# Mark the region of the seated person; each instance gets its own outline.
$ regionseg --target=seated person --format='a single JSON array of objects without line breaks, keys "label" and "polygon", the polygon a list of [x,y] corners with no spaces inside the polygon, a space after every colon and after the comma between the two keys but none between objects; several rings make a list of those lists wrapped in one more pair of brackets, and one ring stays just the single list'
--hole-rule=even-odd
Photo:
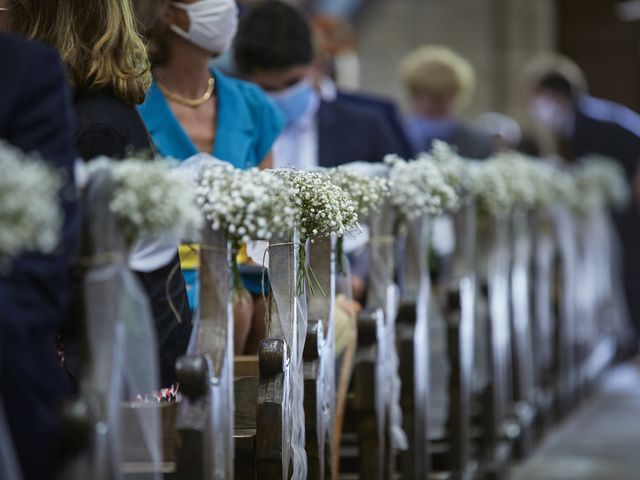
[{"label": "seated person", "polygon": [[295,167],[301,169],[309,169],[317,167],[332,167],[355,161],[381,162],[385,155],[396,151],[392,134],[384,120],[375,112],[338,96],[329,100],[324,98],[315,82],[314,51],[310,27],[304,15],[293,7],[281,2],[271,0],[257,4],[249,9],[241,20],[234,47],[235,63],[241,76],[261,86],[275,102],[286,118],[285,128],[274,146],[274,166],[279,167]]},{"label": "seated person", "polygon": [[475,79],[473,70],[468,61],[446,47],[424,46],[408,54],[402,62],[401,72],[405,87],[410,98],[414,113],[407,121],[406,130],[416,154],[430,150],[434,140],[442,140],[456,147],[463,157],[481,159],[489,157],[492,153],[492,145],[489,136],[459,119],[459,113],[471,96]]},{"label": "seated person", "polygon": [[[144,25],[146,34],[149,39],[153,72],[153,81],[144,103],[139,107],[139,111],[160,154],[183,161],[199,153],[207,153],[238,168],[245,169],[254,167],[267,168],[272,167],[272,145],[282,129],[283,119],[278,111],[259,88],[244,81],[229,77],[209,65],[212,56],[218,56],[227,50],[236,32],[238,11],[235,0],[208,0],[209,6],[202,9],[202,0],[196,1],[137,0],[138,12],[153,11],[155,15],[146,16],[153,22]],[[257,346],[257,341],[247,340],[247,336],[259,337],[264,335],[264,303],[259,289],[250,288],[260,284],[255,281],[244,283],[253,296],[245,289],[237,295],[235,313],[236,353],[257,353],[246,349],[247,342]],[[198,257],[189,246],[181,246],[182,265],[187,281],[190,304],[197,310],[197,291],[199,283]],[[212,15],[208,10],[216,10]]]}]

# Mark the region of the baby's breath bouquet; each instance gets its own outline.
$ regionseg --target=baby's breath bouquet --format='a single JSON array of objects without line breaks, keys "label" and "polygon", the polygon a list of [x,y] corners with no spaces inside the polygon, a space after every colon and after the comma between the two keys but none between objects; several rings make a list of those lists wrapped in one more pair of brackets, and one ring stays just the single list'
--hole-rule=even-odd
[{"label": "baby's breath bouquet", "polygon": [[577,185],[575,177],[571,171],[564,169],[559,166],[540,160],[534,162],[534,167],[529,174],[530,180],[535,186],[536,190],[536,208],[543,210],[547,210],[557,206],[565,206],[571,209],[575,209],[580,200],[580,195],[577,189]]},{"label": "baby's breath bouquet", "polygon": [[[321,172],[311,172],[292,170],[281,170],[277,173],[288,185],[292,202],[297,210],[296,224],[300,233],[300,239],[303,245],[309,240],[312,242],[317,239],[335,235],[339,238],[355,228],[359,228],[358,219],[357,204],[346,191],[333,182],[329,174]],[[305,248],[301,248],[300,268],[298,285],[302,287],[304,278],[308,279],[307,283],[313,295],[313,285],[309,273],[314,274],[307,265]]]},{"label": "baby's breath bouquet", "polygon": [[334,234],[339,237],[358,226],[357,204],[348,193],[333,182],[328,174],[321,172],[311,172],[292,170],[282,170],[277,173],[288,184],[291,200],[297,211],[297,223],[302,243],[309,239],[326,237]]},{"label": "baby's breath bouquet", "polygon": [[584,157],[579,164],[575,171],[575,178],[578,190],[582,193],[584,206],[587,211],[608,208],[619,208],[625,205],[630,196],[630,190],[625,175],[624,169],[613,159],[597,156]]},{"label": "baby's breath bouquet", "polygon": [[288,186],[284,181],[272,172],[255,169],[245,170],[235,169],[231,166],[214,166],[201,170],[197,180],[197,203],[204,214],[206,220],[214,230],[223,230],[236,250],[243,243],[253,240],[270,240],[274,235],[287,233],[293,230],[297,211],[290,197]]},{"label": "baby's breath bouquet", "polygon": [[418,159],[424,158],[433,160],[440,170],[447,183],[461,196],[470,190],[470,179],[467,166],[469,161],[462,158],[458,153],[455,148],[443,141],[435,140],[432,145],[431,152],[421,154]]},{"label": "baby's breath bouquet", "polygon": [[513,201],[511,195],[511,190],[508,186],[505,178],[497,163],[490,161],[473,163],[469,169],[471,180],[472,192],[477,201],[479,211],[484,214],[499,217],[504,217],[508,215],[511,209]]},{"label": "baby's breath bouquet", "polygon": [[535,180],[538,178],[536,174],[538,170],[536,166],[536,161],[517,152],[511,151],[501,153],[495,156],[490,162],[494,162],[498,170],[503,177],[510,195],[512,202],[514,208],[525,210],[529,210],[535,207],[538,201],[538,196],[540,191],[539,185]]},{"label": "baby's breath bouquet", "polygon": [[381,205],[385,198],[389,196],[390,192],[389,182],[385,178],[360,175],[352,171],[346,167],[337,167],[328,172],[332,182],[346,192],[355,204],[358,216],[366,216],[373,210],[377,209]]},{"label": "baby's breath bouquet", "polygon": [[553,194],[553,169],[539,161],[515,152],[503,152],[484,162],[475,163],[471,166],[472,190],[477,199],[482,213],[488,214],[498,217],[505,217],[514,209],[529,210],[545,205],[554,200]]},{"label": "baby's breath bouquet", "polygon": [[0,141],[0,169],[3,173],[0,177],[0,267],[7,263],[10,259],[25,252],[50,253],[57,247],[62,222],[62,216],[58,196],[62,183],[60,176],[50,167],[38,159],[27,156],[20,151]]},{"label": "baby's breath bouquet", "polygon": [[202,217],[195,203],[192,182],[187,172],[173,168],[169,162],[160,159],[152,160],[141,160],[137,159],[115,160],[100,157],[88,165],[89,173],[103,169],[108,169],[116,185],[113,197],[109,206],[110,210],[116,218],[124,233],[126,240],[130,245],[144,235],[157,235],[170,232],[180,237],[190,236],[197,232],[202,222]]},{"label": "baby's breath bouquet", "polygon": [[385,158],[385,162],[391,166],[389,177],[391,185],[391,201],[405,220],[412,221],[425,215],[437,215],[458,208],[459,197],[455,190],[446,180],[441,170],[433,159],[428,156],[423,156],[413,161],[407,161],[395,155],[390,155]]}]

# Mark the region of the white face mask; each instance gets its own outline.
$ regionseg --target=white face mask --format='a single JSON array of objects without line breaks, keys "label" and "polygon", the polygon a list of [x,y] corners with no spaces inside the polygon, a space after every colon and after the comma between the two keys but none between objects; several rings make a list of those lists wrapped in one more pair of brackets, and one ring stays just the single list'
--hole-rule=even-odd
[{"label": "white face mask", "polygon": [[548,98],[538,97],[533,100],[532,105],[532,112],[534,119],[544,127],[556,133],[561,133],[570,128],[571,120],[571,115],[569,111],[557,102]]},{"label": "white face mask", "polygon": [[238,10],[235,0],[200,0],[191,4],[176,2],[171,2],[172,6],[185,10],[189,18],[190,23],[189,32],[174,24],[170,25],[172,31],[197,46],[211,53],[220,54],[228,49],[237,30],[238,22]]}]

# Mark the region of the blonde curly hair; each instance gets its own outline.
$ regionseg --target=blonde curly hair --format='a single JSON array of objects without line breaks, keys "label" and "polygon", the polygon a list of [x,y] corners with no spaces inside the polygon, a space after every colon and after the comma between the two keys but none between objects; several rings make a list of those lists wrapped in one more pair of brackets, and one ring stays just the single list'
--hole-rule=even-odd
[{"label": "blonde curly hair", "polygon": [[447,47],[432,45],[426,45],[416,49],[405,56],[401,63],[400,72],[406,88],[411,96],[426,96],[437,101],[445,101],[454,100],[458,107],[465,107],[472,97],[475,86],[475,75],[473,67],[466,59]]}]

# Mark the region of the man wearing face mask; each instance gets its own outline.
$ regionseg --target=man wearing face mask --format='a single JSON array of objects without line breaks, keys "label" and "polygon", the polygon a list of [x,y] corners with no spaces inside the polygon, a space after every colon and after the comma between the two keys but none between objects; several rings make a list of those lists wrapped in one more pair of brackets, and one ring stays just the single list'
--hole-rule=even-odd
[{"label": "man wearing face mask", "polygon": [[262,87],[274,101],[286,118],[286,127],[275,146],[275,166],[309,169],[317,166],[330,167],[354,161],[379,162],[387,154],[396,152],[394,138],[383,119],[375,112],[346,101],[338,96],[330,100],[322,98],[315,81],[314,52],[310,28],[304,16],[292,6],[276,1],[266,1],[251,7],[241,20],[234,47],[235,61],[241,75]]},{"label": "man wearing face mask", "polygon": [[[630,183],[637,176],[640,157],[640,116],[622,105],[589,96],[584,75],[577,65],[567,58],[557,55],[546,55],[533,60],[525,70],[526,79],[531,89],[531,115],[542,127],[554,136],[560,156],[571,163],[589,155],[602,155],[617,161],[624,168]],[[621,238],[626,295],[632,321],[640,339],[640,298],[636,291],[640,281],[640,212],[634,201],[621,211],[613,214]]]},{"label": "man wearing face mask", "polygon": [[640,115],[619,104],[609,101],[588,96],[586,80],[582,71],[572,60],[559,55],[545,55],[533,60],[525,70],[525,76],[531,90],[531,114],[538,124],[554,136],[561,154],[566,160],[573,161],[589,154],[596,154],[608,156],[620,162],[630,179],[636,174],[640,152]]}]

